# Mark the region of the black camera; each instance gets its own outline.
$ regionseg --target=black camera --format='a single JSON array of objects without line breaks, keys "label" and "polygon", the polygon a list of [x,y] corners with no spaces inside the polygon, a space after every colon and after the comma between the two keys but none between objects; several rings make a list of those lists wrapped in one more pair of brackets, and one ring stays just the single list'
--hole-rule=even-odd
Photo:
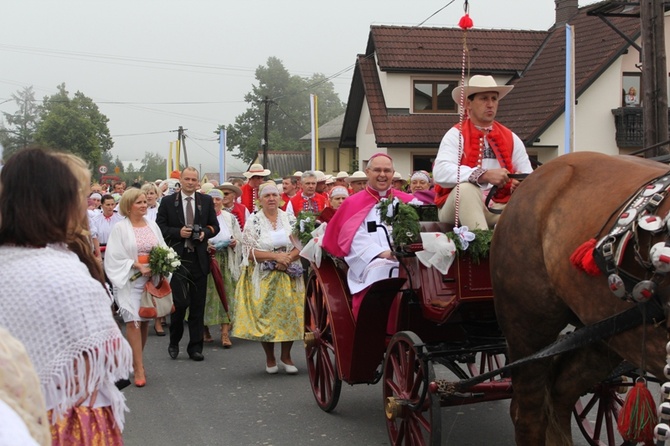
[{"label": "black camera", "polygon": [[199,241],[202,230],[202,228],[200,225],[196,224],[194,224],[192,228],[191,239],[192,240]]}]

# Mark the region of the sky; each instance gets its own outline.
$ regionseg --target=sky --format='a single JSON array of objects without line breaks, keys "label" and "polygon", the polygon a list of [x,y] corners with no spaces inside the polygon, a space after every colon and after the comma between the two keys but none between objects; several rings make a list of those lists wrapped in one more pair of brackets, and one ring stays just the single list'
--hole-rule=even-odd
[{"label": "sky", "polygon": [[[141,160],[147,151],[167,157],[170,142],[176,139],[176,128],[183,126],[188,137],[186,144],[189,163],[204,172],[218,172],[219,148],[214,132],[219,124],[230,124],[248,108],[243,98],[256,82],[254,72],[271,57],[279,58],[290,73],[307,77],[319,72],[331,77],[336,91],[343,102],[347,101],[356,55],[365,51],[371,25],[455,27],[464,12],[464,0],[341,0],[329,2],[310,0],[79,0],[0,0],[3,21],[0,25],[0,112],[14,113],[17,108],[10,95],[27,86],[33,86],[38,99],[56,92],[57,85],[64,82],[71,94],[79,91],[94,100],[109,119],[108,125],[114,141],[112,155],[123,160]],[[476,28],[547,30],[554,22],[554,0],[469,0],[469,12]],[[246,170],[243,162],[228,162],[226,170]],[[580,0],[578,5],[585,6],[596,2]]]}]

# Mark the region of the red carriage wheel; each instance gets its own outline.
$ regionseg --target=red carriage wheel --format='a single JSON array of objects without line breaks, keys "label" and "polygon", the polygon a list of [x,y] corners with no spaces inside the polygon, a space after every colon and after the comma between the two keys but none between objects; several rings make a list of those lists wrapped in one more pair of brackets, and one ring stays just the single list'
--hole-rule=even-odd
[{"label": "red carriage wheel", "polygon": [[619,411],[622,406],[626,391],[634,384],[633,380],[622,377],[615,380],[609,380],[598,384],[592,389],[592,393],[588,393],[580,398],[573,409],[573,413],[576,423],[589,445],[598,446],[613,446],[618,445],[627,446],[632,444],[622,440],[617,430],[617,419]]},{"label": "red carriage wheel", "polygon": [[307,363],[308,373],[312,390],[317,403],[322,410],[329,412],[335,408],[339,399],[342,382],[338,376],[337,364],[332,336],[328,307],[324,297],[321,285],[315,274],[311,273],[309,277],[306,292],[304,317],[305,329],[304,341]]},{"label": "red carriage wheel", "polygon": [[386,357],[383,366],[383,397],[387,421],[387,428],[392,445],[403,445],[408,446],[431,445],[436,446],[441,444],[441,418],[439,397],[429,392],[427,388],[428,384],[435,379],[432,363],[421,361],[418,348],[423,345],[420,339],[412,332],[399,332],[393,336],[387,349]]}]

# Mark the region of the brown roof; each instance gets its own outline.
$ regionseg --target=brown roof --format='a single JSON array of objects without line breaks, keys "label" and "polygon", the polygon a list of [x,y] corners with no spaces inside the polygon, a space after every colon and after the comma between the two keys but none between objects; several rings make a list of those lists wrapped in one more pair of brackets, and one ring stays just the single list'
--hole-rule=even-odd
[{"label": "brown roof", "polygon": [[[497,118],[503,123],[517,133],[528,146],[556,119],[564,112],[565,80],[565,27],[561,26],[554,30],[528,70],[514,83],[515,87],[501,102]],[[569,23],[574,26],[575,44],[575,89],[577,98],[631,45],[600,19],[586,14],[587,8],[580,8],[579,13]],[[634,40],[640,35],[640,18],[613,17],[608,19],[621,31]]]},{"label": "brown roof", "polygon": [[[375,51],[381,71],[461,72],[463,31],[459,28],[434,28],[383,26],[372,26],[366,55]],[[467,42],[469,62],[472,67],[492,73],[506,72],[514,74],[524,69],[528,62],[547,35],[547,31],[479,30],[472,30],[467,32]]]},{"label": "brown roof", "polygon": [[[459,120],[456,114],[409,114],[387,109],[380,83],[374,53],[382,71],[409,72],[460,73],[463,33],[459,28],[417,28],[382,26],[372,26],[366,55],[358,56],[349,96],[340,144],[341,147],[356,147],[356,132],[364,99],[368,102],[377,145],[389,147],[438,147],[444,132]],[[520,74],[520,78],[513,82],[515,87],[501,103],[497,118],[515,132],[529,145],[556,119],[562,114],[564,106],[565,28],[561,26],[546,32],[498,30],[470,30],[467,37],[470,54],[470,74]],[[600,19],[585,13],[593,7],[584,7],[570,22],[575,28],[575,72],[577,97],[587,89],[630,45]],[[615,17],[608,19],[633,40],[639,36],[640,18]]]}]

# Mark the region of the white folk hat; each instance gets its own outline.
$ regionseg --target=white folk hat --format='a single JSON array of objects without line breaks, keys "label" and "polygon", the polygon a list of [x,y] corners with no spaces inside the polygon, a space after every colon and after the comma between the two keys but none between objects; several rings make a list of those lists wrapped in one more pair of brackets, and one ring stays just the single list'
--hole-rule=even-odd
[{"label": "white folk hat", "polygon": [[493,91],[498,93],[498,100],[502,99],[505,96],[515,87],[511,85],[498,85],[492,76],[475,75],[470,78],[469,83],[465,87],[459,86],[452,91],[452,97],[456,103],[460,103],[461,93],[461,89],[465,90],[463,96],[466,98],[473,94]]},{"label": "white folk hat", "polygon": [[246,178],[250,178],[254,176],[266,177],[267,176],[271,174],[270,170],[264,168],[261,164],[255,163],[253,164],[252,164],[247,172],[243,172],[243,174]]},{"label": "white folk hat", "polygon": [[359,181],[363,181],[363,180],[367,181],[367,176],[364,172],[360,171],[356,171],[350,176],[346,179],[348,183]]}]

